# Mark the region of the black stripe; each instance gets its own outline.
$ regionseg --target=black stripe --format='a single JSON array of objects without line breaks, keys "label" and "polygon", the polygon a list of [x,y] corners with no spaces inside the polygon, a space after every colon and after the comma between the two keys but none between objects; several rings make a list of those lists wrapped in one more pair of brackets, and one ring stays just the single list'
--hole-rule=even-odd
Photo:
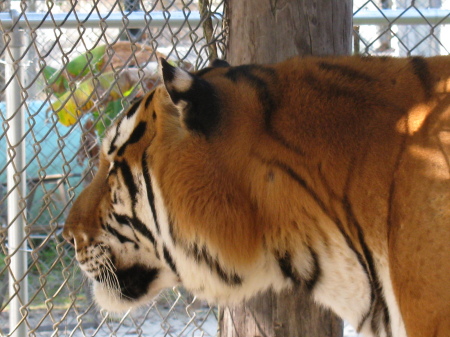
[{"label": "black stripe", "polygon": [[329,63],[323,61],[318,63],[319,68],[323,70],[331,72],[335,72],[340,77],[346,77],[351,81],[359,80],[367,82],[372,82],[376,79],[364,73],[354,69],[348,66],[339,64],[335,64]]},{"label": "black stripe", "polygon": [[215,270],[216,272],[223,281],[228,284],[233,286],[240,285],[242,284],[242,280],[241,277],[236,274],[237,273],[228,274],[225,272],[217,260],[215,260],[214,264]]},{"label": "black stripe", "polygon": [[176,235],[174,225],[174,221],[171,215],[169,214],[168,218],[169,232],[170,235],[173,242],[174,243],[176,244],[178,240]]},{"label": "black stripe", "polygon": [[301,279],[297,274],[294,269],[292,265],[291,256],[289,252],[285,252],[284,255],[277,254],[275,254],[279,256],[277,259],[280,268],[282,272],[284,277],[290,279],[295,285],[299,285],[301,283]]},{"label": "black stripe", "polygon": [[299,276],[292,264],[292,258],[289,252],[285,252],[282,256],[278,254],[279,256],[277,260],[284,277],[292,280],[295,285],[299,285],[303,280],[309,292],[313,291],[313,290],[319,279],[321,275],[321,271],[318,257],[317,253],[310,247],[308,247],[309,252],[313,263],[309,278],[304,280]]},{"label": "black stripe", "polygon": [[129,109],[126,114],[127,118],[131,118],[136,112],[141,103],[142,99],[140,98],[135,101],[132,102],[132,106]]},{"label": "black stripe", "polygon": [[267,130],[271,129],[271,120],[272,114],[276,107],[275,102],[270,92],[269,87],[270,86],[266,81],[253,72],[258,71],[262,72],[267,75],[268,75],[272,83],[277,73],[272,69],[254,65],[245,65],[243,66],[235,67],[231,68],[227,72],[225,76],[231,80],[236,83],[240,80],[245,80],[254,88],[257,93],[262,106],[263,106],[265,123]]},{"label": "black stripe", "polygon": [[156,241],[153,235],[145,225],[144,223],[139,220],[136,216],[132,217],[115,213],[113,213],[113,215],[115,219],[119,224],[124,225],[130,226],[131,228],[136,230],[151,241],[151,242],[155,247],[156,249]]},{"label": "black stripe", "polygon": [[267,161],[263,159],[260,159],[264,164],[268,165],[272,165],[278,168],[289,176],[295,181],[304,189],[308,192],[308,193],[314,200],[328,217],[334,221],[337,221],[337,219],[331,215],[327,208],[325,204],[307,183],[306,180],[296,173],[292,168],[285,164],[279,161],[275,160]]},{"label": "black stripe", "polygon": [[118,213],[113,212],[112,214],[114,218],[116,221],[117,222],[122,225],[129,225],[129,217],[122,215],[116,214]]},{"label": "black stripe", "polygon": [[[305,190],[313,199],[321,209],[336,225],[341,234],[345,240],[346,243],[350,249],[355,255],[358,261],[366,275],[368,279],[371,286],[371,304],[375,299],[375,291],[373,287],[371,273],[362,254],[357,250],[351,239],[344,229],[342,222],[336,217],[338,216],[333,216],[328,208],[325,204],[320,198],[300,175],[299,175],[291,168],[287,165],[283,163],[274,160],[272,161],[267,161],[260,159],[267,165],[273,165],[277,167],[287,174]],[[370,310],[363,318],[362,322],[360,324],[360,328],[362,325],[367,318],[370,313]]]},{"label": "black stripe", "polygon": [[119,200],[117,196],[117,191],[114,191],[113,194],[112,199],[111,201],[113,205],[117,205],[119,202]]},{"label": "black stripe", "polygon": [[375,335],[380,335],[382,331],[383,327],[387,337],[392,337],[392,330],[390,325],[390,321],[389,314],[387,307],[386,307],[382,298],[378,298],[373,306],[372,314],[372,318],[370,326]]},{"label": "black stripe", "polygon": [[259,72],[264,74],[268,76],[274,76],[276,75],[276,71],[272,68],[267,67],[259,65],[251,64],[247,64],[249,65],[243,65],[229,68],[225,75],[227,77],[234,82],[236,82],[241,78],[251,77],[254,76],[254,72]]},{"label": "black stripe", "polygon": [[169,266],[172,271],[178,276],[179,276],[176,266],[173,259],[166,246],[163,246],[163,250],[164,258],[166,262]]},{"label": "black stripe", "polygon": [[126,142],[122,145],[117,153],[118,156],[122,156],[124,154],[125,150],[128,145],[137,143],[144,135],[146,131],[146,126],[147,122],[141,121],[136,127]]},{"label": "black stripe", "polygon": [[[328,80],[324,80],[317,76],[317,72],[311,71],[307,71],[302,78],[303,82],[311,89],[315,91],[316,99],[323,100],[336,103],[339,98],[350,99],[353,104],[357,107],[363,107],[367,109],[369,104],[373,98],[368,96],[364,90],[364,86],[357,87],[351,85],[345,86],[338,82]],[[372,91],[369,95],[373,95]]]},{"label": "black stripe", "polygon": [[124,161],[116,161],[116,164],[118,168],[121,172],[123,177],[124,184],[125,184],[128,190],[130,198],[132,200],[132,204],[133,210],[137,202],[138,190],[138,189],[134,181],[134,178],[130,168],[128,164]]},{"label": "black stripe", "polygon": [[414,74],[417,76],[422,85],[426,99],[430,99],[432,95],[432,90],[431,92],[432,86],[431,75],[427,62],[425,58],[416,56],[411,58],[410,61]]},{"label": "black stripe", "polygon": [[211,271],[215,271],[221,280],[225,283],[232,286],[241,285],[242,281],[241,277],[234,273],[230,274],[226,273],[222,267],[217,260],[212,257],[208,252],[206,247],[204,246],[199,250],[198,244],[194,244],[191,249],[187,249],[188,255],[192,256],[198,263],[203,262],[209,267]]},{"label": "black stripe", "polygon": [[204,68],[196,72],[195,75],[201,77],[208,73],[209,72],[215,69],[214,67],[207,67],[205,68]]},{"label": "black stripe", "polygon": [[137,230],[143,235],[151,241],[155,248],[156,250],[156,241],[153,235],[149,229],[145,226],[146,225],[135,216],[132,218],[131,219],[131,223],[133,227]]},{"label": "black stripe", "polygon": [[383,305],[384,303],[383,312],[384,316],[383,317],[383,322],[385,329],[387,337],[391,337],[393,336],[392,331],[390,316],[388,308],[383,297]]},{"label": "black stripe", "polygon": [[211,67],[216,68],[229,68],[230,66],[230,64],[226,61],[225,60],[216,58],[216,59],[212,61],[211,66]]},{"label": "black stripe", "polygon": [[126,242],[134,243],[136,245],[137,243],[125,236],[120,233],[115,229],[109,225],[107,223],[105,226],[105,230],[107,231],[118,239],[122,244]]},{"label": "black stripe", "polygon": [[[265,129],[267,133],[284,147],[297,154],[302,156],[304,155],[304,151],[298,147],[291,144],[279,133],[272,128],[272,118],[277,109],[277,103],[269,89],[270,87],[275,86],[278,80],[277,75],[274,69],[253,65],[244,65],[246,66],[233,67],[227,72],[225,76],[235,83],[241,80],[248,82],[256,91],[263,110]],[[269,82],[254,73],[257,72],[268,76]]]},{"label": "black stripe", "polygon": [[313,267],[311,275],[310,273],[310,278],[305,281],[306,286],[309,291],[312,292],[315,286],[318,282],[320,278],[321,274],[321,270],[318,256],[316,252],[310,247],[308,247],[311,257],[313,261]]},{"label": "black stripe", "polygon": [[144,135],[146,131],[146,128],[147,124],[145,121],[141,121],[136,127],[133,131],[128,140],[127,139],[127,144],[134,144],[140,141],[140,140]]},{"label": "black stripe", "polygon": [[194,73],[196,76],[201,77],[213,70],[219,68],[227,68],[231,66],[224,60],[219,59],[215,59],[211,64],[211,66],[204,68]]},{"label": "black stripe", "polygon": [[[363,251],[363,253],[368,269],[373,296],[371,299],[371,307],[366,315],[362,316],[365,318],[360,323],[358,327],[361,328],[368,317],[372,314],[372,320],[371,325],[374,326],[374,320],[376,321],[378,317],[382,315],[384,324],[388,324],[390,327],[390,319],[383,293],[383,289],[376,270],[372,252],[370,250],[365,240],[364,234],[361,226],[357,220],[354,214],[347,194],[344,194],[343,203],[349,222],[356,228],[359,242]],[[388,335],[388,337],[392,335]]]},{"label": "black stripe", "polygon": [[[383,320],[379,319],[379,323],[390,321],[389,314],[387,310],[387,305],[384,298],[382,285],[379,278],[372,252],[367,244],[364,236],[364,232],[361,225],[355,215],[349,197],[349,192],[355,167],[357,164],[357,160],[350,160],[351,163],[347,173],[347,177],[344,189],[344,194],[341,201],[346,215],[347,223],[351,225],[356,231],[357,235],[357,239],[362,250],[362,254],[365,262],[364,266],[370,282],[371,292],[371,304],[366,314],[362,316],[362,320],[358,323],[358,332],[364,325],[366,320],[371,316],[371,327],[373,327],[377,318],[383,316]],[[385,325],[385,330],[388,337],[392,334],[388,334],[389,329]],[[384,316],[385,313],[388,316]]]},{"label": "black stripe", "polygon": [[114,219],[118,224],[127,226],[131,227],[131,224],[130,217],[113,212],[112,215]]},{"label": "black stripe", "polygon": [[117,123],[116,127],[116,131],[110,145],[110,147],[108,151],[108,155],[111,155],[117,148],[117,146],[115,144],[116,141],[118,136],[119,136],[119,129],[121,124],[123,120],[123,118],[121,118]]},{"label": "black stripe", "polygon": [[155,90],[151,92],[147,97],[144,104],[144,107],[146,110],[153,99],[155,92]]},{"label": "black stripe", "polygon": [[155,199],[153,191],[151,178],[148,166],[147,159],[147,154],[144,150],[144,153],[142,157],[142,165],[144,178],[147,194],[147,199],[150,205],[155,225],[157,232],[157,234],[160,234],[160,230],[155,204]]}]

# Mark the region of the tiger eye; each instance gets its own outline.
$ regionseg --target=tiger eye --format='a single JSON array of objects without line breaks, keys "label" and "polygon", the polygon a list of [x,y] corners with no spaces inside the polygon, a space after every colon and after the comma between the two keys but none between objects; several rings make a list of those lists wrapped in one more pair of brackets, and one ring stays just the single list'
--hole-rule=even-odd
[{"label": "tiger eye", "polygon": [[275,178],[275,172],[274,174],[273,170],[269,170],[267,174],[267,181],[269,182],[273,182]]}]

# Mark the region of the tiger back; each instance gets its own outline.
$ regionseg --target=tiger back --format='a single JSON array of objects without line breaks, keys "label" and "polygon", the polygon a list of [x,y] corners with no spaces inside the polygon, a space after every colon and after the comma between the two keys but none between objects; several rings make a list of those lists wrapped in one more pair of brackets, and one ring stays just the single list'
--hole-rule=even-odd
[{"label": "tiger back", "polygon": [[196,73],[188,73],[161,60],[162,85],[131,106],[111,129],[103,141],[100,168],[93,182],[77,199],[66,222],[64,236],[75,245],[80,266],[93,279],[96,298],[100,305],[112,311],[123,310],[149,302],[161,289],[181,284],[198,296],[214,303],[234,304],[270,288],[279,290],[304,284],[314,299],[348,321],[366,336],[448,337],[450,333],[450,185],[450,57],[410,58],[347,57],[316,58],[292,58],[276,65],[247,65],[232,67],[220,62]]}]

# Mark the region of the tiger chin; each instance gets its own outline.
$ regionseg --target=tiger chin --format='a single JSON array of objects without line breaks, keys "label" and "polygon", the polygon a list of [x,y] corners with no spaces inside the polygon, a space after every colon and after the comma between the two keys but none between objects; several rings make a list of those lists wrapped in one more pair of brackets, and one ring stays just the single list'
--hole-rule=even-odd
[{"label": "tiger chin", "polygon": [[303,286],[316,302],[332,310],[367,337],[449,337],[450,331],[450,57],[377,58],[355,57],[293,58],[279,64],[230,66],[221,60],[195,73],[189,73],[160,60],[161,86],[133,103],[110,129],[102,142],[99,170],[92,182],[76,200],[67,219],[63,236],[76,247],[76,257],[81,267],[93,281],[95,297],[101,306],[110,311],[122,311],[148,303],[163,289],[179,285],[211,303],[234,304],[269,289],[279,290]]}]

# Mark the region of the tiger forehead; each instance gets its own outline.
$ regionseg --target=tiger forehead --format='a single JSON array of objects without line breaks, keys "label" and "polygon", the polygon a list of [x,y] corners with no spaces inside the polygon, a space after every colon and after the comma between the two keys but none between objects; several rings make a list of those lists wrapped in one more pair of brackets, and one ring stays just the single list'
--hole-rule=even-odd
[{"label": "tiger forehead", "polygon": [[[128,144],[136,143],[137,137],[143,137],[144,133],[148,131],[148,127],[157,116],[152,104],[157,98],[164,106],[168,108],[165,112],[171,114],[172,110],[166,104],[166,100],[170,99],[164,86],[158,86],[151,92],[141,98],[131,101],[130,106],[124,113],[120,119],[110,128],[103,142],[102,148],[104,153],[109,160],[113,162],[115,155],[122,155]],[[275,70],[271,66],[253,65],[242,65],[244,66],[228,67],[229,66],[208,67],[193,73],[195,77],[200,77],[209,82],[215,87],[216,91],[226,90],[226,86],[220,85],[222,78],[233,83],[233,85],[244,82],[258,88],[265,86],[269,82],[273,83],[276,76]]]},{"label": "tiger forehead", "polygon": [[128,145],[136,143],[143,137],[148,130],[148,116],[147,112],[154,97],[155,91],[153,91],[143,97],[131,101],[130,106],[123,114],[117,122],[112,125],[105,135],[102,145],[102,152],[111,163],[116,155],[122,155]]}]

